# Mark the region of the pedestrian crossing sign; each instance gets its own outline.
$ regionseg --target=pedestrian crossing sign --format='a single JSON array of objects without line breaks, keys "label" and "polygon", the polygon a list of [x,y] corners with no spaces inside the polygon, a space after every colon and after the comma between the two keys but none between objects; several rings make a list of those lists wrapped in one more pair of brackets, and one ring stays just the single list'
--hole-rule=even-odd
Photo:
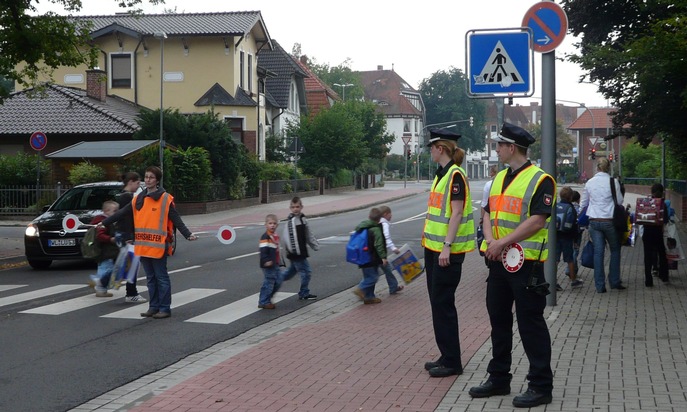
[{"label": "pedestrian crossing sign", "polygon": [[499,97],[529,97],[534,93],[533,80],[533,53],[531,47],[531,31],[525,27],[515,29],[479,30],[470,30],[466,35],[466,62],[468,82],[468,93],[470,97],[484,98]]}]

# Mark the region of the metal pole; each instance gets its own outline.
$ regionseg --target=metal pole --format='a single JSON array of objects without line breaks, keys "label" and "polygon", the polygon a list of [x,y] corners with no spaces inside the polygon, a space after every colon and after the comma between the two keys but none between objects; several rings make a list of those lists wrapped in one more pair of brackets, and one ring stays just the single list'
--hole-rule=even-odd
[{"label": "metal pole", "polygon": [[404,189],[406,188],[407,184],[407,173],[408,157],[407,153],[409,149],[409,148],[408,144],[404,144],[404,156],[405,160],[404,165],[405,163],[404,170]]},{"label": "metal pole", "polygon": [[160,36],[160,45],[161,49],[160,62],[160,113],[159,148],[159,158],[160,168],[163,173],[160,180],[160,187],[163,187],[164,171],[164,147],[163,124],[163,95],[164,59],[164,40],[166,36]]},{"label": "metal pole", "polygon": [[40,152],[37,152],[37,165],[36,184],[36,204],[40,203],[39,202],[39,195],[40,175]]},{"label": "metal pole", "polygon": [[[553,177],[557,176],[556,169],[556,151],[555,82],[555,53],[555,52],[542,53],[542,139],[541,143],[542,157],[542,169]],[[548,233],[548,243],[546,246],[549,251],[549,258],[544,263],[544,271],[546,280],[549,284],[551,293],[547,297],[547,304],[550,306],[556,306],[556,259],[551,258],[554,252],[555,254],[557,238],[555,224],[549,224]]]}]

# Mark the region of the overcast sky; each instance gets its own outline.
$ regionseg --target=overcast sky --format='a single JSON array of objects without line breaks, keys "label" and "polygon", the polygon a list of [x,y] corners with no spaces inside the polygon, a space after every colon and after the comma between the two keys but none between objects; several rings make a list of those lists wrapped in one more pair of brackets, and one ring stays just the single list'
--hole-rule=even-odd
[{"label": "overcast sky", "polygon": [[[420,82],[438,71],[456,67],[465,72],[465,35],[469,30],[519,27],[527,10],[538,2],[533,0],[427,0],[406,2],[386,0],[349,0],[345,1],[299,0],[293,1],[271,0],[232,1],[210,0],[166,0],[166,5],[152,6],[146,3],[142,7],[146,14],[163,13],[166,8],[181,13],[247,11],[260,10],[269,33],[287,52],[291,52],[294,43],[301,43],[301,53],[334,67],[350,58],[352,71],[374,70],[380,65],[387,69],[393,69],[412,86],[417,88]],[[583,102],[588,106],[601,107],[608,104],[592,84],[579,84],[582,73],[578,66],[568,62],[556,61],[556,99]],[[82,0],[83,8],[79,15],[93,15],[112,14],[123,11],[114,0]],[[555,51],[557,59],[574,51],[575,39],[569,34]],[[541,54],[535,53],[534,75],[535,79],[535,97],[541,97]],[[54,11],[65,15],[64,10],[51,3],[40,2],[39,12]],[[516,98],[515,104],[529,104],[529,98]]]}]

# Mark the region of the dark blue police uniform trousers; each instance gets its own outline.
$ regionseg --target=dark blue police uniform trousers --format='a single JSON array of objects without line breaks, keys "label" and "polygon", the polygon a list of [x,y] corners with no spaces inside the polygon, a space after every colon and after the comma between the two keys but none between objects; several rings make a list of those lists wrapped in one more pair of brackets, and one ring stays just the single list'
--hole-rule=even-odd
[{"label": "dark blue police uniform trousers", "polygon": [[495,384],[508,383],[511,378],[510,370],[512,362],[513,330],[513,316],[512,307],[514,302],[520,337],[530,365],[527,377],[530,388],[550,393],[553,387],[553,376],[551,366],[551,338],[543,314],[547,298],[525,289],[534,261],[525,261],[521,269],[514,273],[508,273],[500,261],[491,261],[487,285],[486,302],[492,328],[491,337],[493,349],[493,357],[488,366],[489,377]]},{"label": "dark blue police uniform trousers", "polygon": [[443,267],[438,264],[439,253],[425,248],[425,264],[427,284],[431,306],[434,332],[437,345],[441,355],[438,361],[445,367],[462,369],[461,355],[457,311],[455,305],[455,293],[461,279],[462,271],[462,264],[465,258],[465,254],[450,254],[449,266]]}]

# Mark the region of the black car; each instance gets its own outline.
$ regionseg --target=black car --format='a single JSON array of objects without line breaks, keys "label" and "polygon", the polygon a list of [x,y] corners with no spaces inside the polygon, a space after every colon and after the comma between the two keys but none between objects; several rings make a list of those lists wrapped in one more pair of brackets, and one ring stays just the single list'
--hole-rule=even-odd
[{"label": "black car", "polygon": [[83,259],[80,248],[80,244],[89,226],[81,226],[74,232],[68,233],[63,228],[63,219],[68,214],[75,214],[82,223],[87,225],[96,216],[102,213],[101,206],[107,200],[114,200],[123,188],[123,182],[100,182],[80,185],[68,190],[61,196],[39,216],[28,225],[24,235],[25,253],[29,265],[35,269],[47,269],[51,264],[53,260],[60,260]]}]

